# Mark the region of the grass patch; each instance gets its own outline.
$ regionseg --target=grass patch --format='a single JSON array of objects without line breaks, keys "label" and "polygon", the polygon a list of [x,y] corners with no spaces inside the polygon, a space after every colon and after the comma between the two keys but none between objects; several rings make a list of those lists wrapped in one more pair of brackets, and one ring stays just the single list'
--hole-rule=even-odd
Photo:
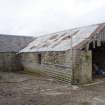
[{"label": "grass patch", "polygon": [[24,70],[23,73],[26,74],[36,76],[42,76],[42,73],[40,71],[36,70],[35,71],[31,70]]}]

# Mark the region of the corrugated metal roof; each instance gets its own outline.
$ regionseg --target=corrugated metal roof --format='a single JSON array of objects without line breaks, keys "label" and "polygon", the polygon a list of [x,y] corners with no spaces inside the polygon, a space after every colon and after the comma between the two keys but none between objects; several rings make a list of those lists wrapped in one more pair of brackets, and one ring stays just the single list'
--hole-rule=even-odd
[{"label": "corrugated metal roof", "polygon": [[91,36],[91,34],[97,30],[98,33],[99,29],[103,28],[105,25],[104,23],[101,24],[92,25],[88,26],[82,27],[77,28],[64,31],[51,34],[43,36],[41,36],[37,37],[34,41],[29,44],[27,44],[29,45],[20,51],[21,52],[33,52],[48,51],[64,51],[70,49],[72,48],[70,47],[74,47],[76,46]]},{"label": "corrugated metal roof", "polygon": [[26,45],[33,41],[34,38],[32,37],[22,36],[8,35],[0,35],[0,52],[17,52],[22,49],[26,46],[28,46]]}]

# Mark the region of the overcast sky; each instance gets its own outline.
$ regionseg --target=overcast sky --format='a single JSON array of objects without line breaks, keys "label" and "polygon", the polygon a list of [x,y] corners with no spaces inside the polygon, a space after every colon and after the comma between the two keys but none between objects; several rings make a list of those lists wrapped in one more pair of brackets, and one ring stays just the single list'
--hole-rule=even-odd
[{"label": "overcast sky", "polygon": [[35,36],[42,35],[54,32],[72,28],[96,23],[105,22],[105,0],[0,0],[0,33],[3,34],[7,34],[26,35],[33,35]]}]

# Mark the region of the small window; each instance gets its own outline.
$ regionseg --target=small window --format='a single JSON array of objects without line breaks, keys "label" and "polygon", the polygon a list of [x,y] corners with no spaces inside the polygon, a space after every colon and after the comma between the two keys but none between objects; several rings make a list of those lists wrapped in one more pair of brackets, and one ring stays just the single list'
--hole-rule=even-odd
[{"label": "small window", "polygon": [[42,58],[40,53],[39,55],[38,53],[38,63],[41,64],[41,58]]}]

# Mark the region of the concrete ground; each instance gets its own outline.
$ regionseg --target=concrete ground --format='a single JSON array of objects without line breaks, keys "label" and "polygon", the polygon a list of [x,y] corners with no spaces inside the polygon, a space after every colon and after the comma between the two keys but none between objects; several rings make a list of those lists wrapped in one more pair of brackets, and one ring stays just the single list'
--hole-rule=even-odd
[{"label": "concrete ground", "polygon": [[59,83],[47,78],[35,76],[25,74],[13,73],[6,73],[0,72],[0,105],[105,105],[105,83],[104,81],[100,83],[92,85],[82,86],[75,86],[64,84]]}]

